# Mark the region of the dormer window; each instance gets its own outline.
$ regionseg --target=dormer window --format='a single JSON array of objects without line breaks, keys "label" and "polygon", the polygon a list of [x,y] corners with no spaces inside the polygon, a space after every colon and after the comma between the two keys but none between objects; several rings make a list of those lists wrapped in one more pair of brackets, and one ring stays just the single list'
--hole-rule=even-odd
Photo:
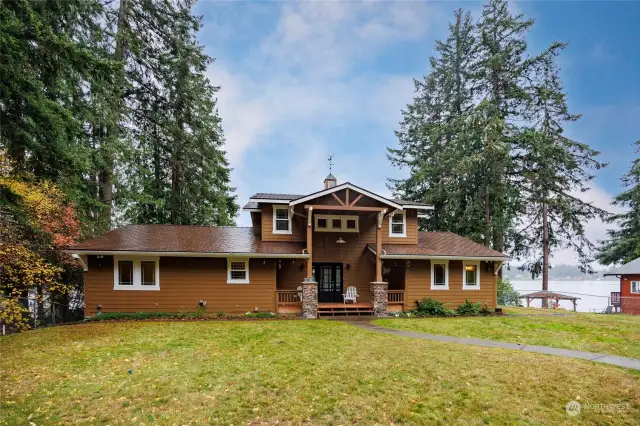
[{"label": "dormer window", "polygon": [[288,206],[273,206],[273,234],[292,234],[291,215]]},{"label": "dormer window", "polygon": [[406,237],[406,211],[400,211],[402,212],[395,213],[390,217],[389,224],[390,227],[389,232],[389,237]]}]

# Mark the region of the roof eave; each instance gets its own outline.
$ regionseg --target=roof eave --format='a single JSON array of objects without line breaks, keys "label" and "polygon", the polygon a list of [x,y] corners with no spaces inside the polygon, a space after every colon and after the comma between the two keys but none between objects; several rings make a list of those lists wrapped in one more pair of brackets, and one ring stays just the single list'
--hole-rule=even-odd
[{"label": "roof eave", "polygon": [[257,258],[297,258],[304,259],[309,258],[309,254],[303,253],[270,253],[248,252],[195,252],[173,251],[144,251],[122,250],[106,250],[84,249],[69,249],[64,252],[73,255],[125,255],[148,256],[183,257],[204,257],[219,258],[234,257]]}]

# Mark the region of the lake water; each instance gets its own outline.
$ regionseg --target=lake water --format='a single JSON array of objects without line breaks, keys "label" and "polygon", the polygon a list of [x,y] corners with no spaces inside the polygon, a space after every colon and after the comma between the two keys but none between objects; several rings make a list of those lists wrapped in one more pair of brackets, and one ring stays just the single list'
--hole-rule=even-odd
[{"label": "lake water", "polygon": [[[596,281],[557,281],[551,280],[549,283],[549,291],[554,291],[560,293],[578,297],[581,299],[577,301],[577,310],[581,312],[600,311],[604,311],[609,303],[610,292],[619,292],[620,285],[619,281],[608,280]],[[522,295],[542,290],[542,281],[520,281],[512,280],[511,283],[516,291],[520,292]],[[572,301],[560,301],[560,307],[572,310],[573,306]],[[531,306],[536,307],[541,307],[541,300],[532,300]],[[522,299],[522,304],[526,307],[526,299]]]}]

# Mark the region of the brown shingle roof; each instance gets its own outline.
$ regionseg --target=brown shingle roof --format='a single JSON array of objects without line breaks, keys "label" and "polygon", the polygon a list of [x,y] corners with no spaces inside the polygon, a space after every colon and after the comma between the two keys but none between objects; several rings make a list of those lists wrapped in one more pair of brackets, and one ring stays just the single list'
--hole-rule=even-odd
[{"label": "brown shingle roof", "polygon": [[286,200],[294,200],[302,197],[305,195],[290,194],[268,193],[257,193],[250,197],[252,199],[260,199],[279,200],[277,199]]},{"label": "brown shingle roof", "polygon": [[130,225],[125,227],[113,230],[101,237],[83,242],[69,248],[72,251],[129,251],[152,252],[181,252],[204,253],[254,253],[277,254],[301,254],[305,247],[304,243],[278,242],[262,242],[254,235],[252,227],[216,227],[173,225]]},{"label": "brown shingle roof", "polygon": [[[383,249],[387,255],[430,256],[472,257],[485,257],[508,258],[508,256],[500,252],[491,249],[481,244],[473,242],[469,239],[450,232],[418,232],[418,245],[384,244]],[[375,252],[375,246],[369,245],[370,249]]]}]

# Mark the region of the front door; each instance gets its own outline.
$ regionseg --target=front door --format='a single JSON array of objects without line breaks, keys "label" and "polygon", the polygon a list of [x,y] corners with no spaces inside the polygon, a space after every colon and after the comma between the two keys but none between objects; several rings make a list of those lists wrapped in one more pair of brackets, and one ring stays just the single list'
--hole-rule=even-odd
[{"label": "front door", "polygon": [[342,285],[343,278],[342,263],[313,263],[313,275],[318,285],[318,299],[320,303],[341,303],[343,290]]}]

